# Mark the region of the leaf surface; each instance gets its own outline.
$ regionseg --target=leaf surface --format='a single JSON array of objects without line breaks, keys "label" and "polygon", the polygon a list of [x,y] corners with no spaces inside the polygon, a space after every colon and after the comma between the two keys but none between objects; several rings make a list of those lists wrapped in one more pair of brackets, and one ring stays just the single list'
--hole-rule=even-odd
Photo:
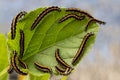
[{"label": "leaf surface", "polygon": [[0,34],[0,43],[1,41],[0,46],[0,80],[7,80],[8,76],[7,72],[8,66],[8,53],[7,48],[6,39],[4,35],[2,34]]},{"label": "leaf surface", "polygon": [[[31,26],[36,18],[45,8],[39,8],[39,9],[29,12],[22,20],[18,22],[17,27],[17,31],[15,39],[13,40],[10,39],[10,32],[9,34],[9,38],[8,43],[11,50],[16,50],[20,55],[19,39],[20,41],[20,30],[21,28],[24,32],[25,36],[25,49],[24,53],[23,60],[29,67],[29,73],[35,75],[46,75],[47,73],[42,72],[35,68],[34,63],[34,62],[38,62],[43,65],[47,66],[51,68],[56,75],[57,73],[55,66],[59,64],[58,63],[55,58],[55,51],[58,47],[60,50],[60,55],[69,65],[73,66],[71,63],[73,58],[75,55],[85,35],[90,32],[94,32],[95,35],[88,40],[83,52],[85,52],[84,53],[83,57],[91,48],[95,41],[96,36],[99,28],[97,24],[95,23],[91,24],[89,27],[87,32],[84,31],[88,21],[91,19],[87,17],[85,17],[85,19],[80,21],[73,18],[69,18],[69,19],[61,23],[59,23],[59,20],[64,16],[70,13],[71,12],[66,12],[64,8],[61,9],[61,12],[55,11],[53,11],[47,14],[39,23],[33,31],[30,30]],[[79,15],[81,14],[76,14]]]}]

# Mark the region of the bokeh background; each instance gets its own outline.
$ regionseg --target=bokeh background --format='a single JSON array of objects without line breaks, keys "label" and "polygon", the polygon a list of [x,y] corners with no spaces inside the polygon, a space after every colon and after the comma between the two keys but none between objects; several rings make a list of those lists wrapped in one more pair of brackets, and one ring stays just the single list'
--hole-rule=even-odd
[{"label": "bokeh background", "polygon": [[30,11],[40,7],[53,6],[66,7],[72,7],[79,8],[88,12],[94,16],[96,18],[105,21],[107,24],[103,26],[100,26],[100,30],[97,37],[96,42],[92,49],[87,56],[86,55],[82,61],[81,61],[79,65],[73,73],[69,76],[68,80],[120,80],[120,34],[120,0],[0,0],[0,33],[3,33],[7,35],[8,31],[9,31],[11,26],[11,22],[14,16],[19,12],[24,10],[29,12]]}]

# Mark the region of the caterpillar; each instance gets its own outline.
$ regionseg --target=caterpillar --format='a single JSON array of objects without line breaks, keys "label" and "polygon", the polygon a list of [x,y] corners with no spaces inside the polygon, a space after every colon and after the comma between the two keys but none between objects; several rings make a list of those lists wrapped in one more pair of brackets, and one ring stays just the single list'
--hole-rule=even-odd
[{"label": "caterpillar", "polygon": [[67,70],[63,69],[62,69],[57,66],[55,66],[56,70],[60,73],[63,73]]},{"label": "caterpillar", "polygon": [[87,33],[84,37],[77,52],[72,61],[72,65],[75,65],[76,63],[79,59],[81,55],[84,55],[82,54],[85,46],[90,37],[94,35],[94,33],[90,32],[91,33]]},{"label": "caterpillar", "polygon": [[86,17],[84,16],[79,16],[75,14],[69,14],[65,16],[59,20],[59,24],[60,23],[70,18],[74,18],[78,20],[82,20]]},{"label": "caterpillar", "polygon": [[59,51],[59,50],[58,48],[55,52],[55,57],[58,62],[62,65],[68,68],[70,68],[72,67],[65,62],[60,56]]},{"label": "caterpillar", "polygon": [[12,73],[14,69],[13,69],[12,65],[10,65],[7,71],[10,75]]},{"label": "caterpillar", "polygon": [[36,62],[34,64],[38,70],[40,70],[44,72],[47,72],[52,74],[52,69],[46,66],[44,66]]},{"label": "caterpillar", "polygon": [[20,30],[20,44],[19,42],[20,46],[20,58],[24,57],[23,56],[24,50],[24,42],[25,38],[23,30]]},{"label": "caterpillar", "polygon": [[53,11],[60,11],[60,8],[56,6],[51,6],[53,7],[49,7],[46,9],[41,13],[40,13],[33,23],[31,27],[31,30],[33,30],[42,19],[43,17],[44,19],[44,16]]},{"label": "caterpillar", "polygon": [[28,68],[27,64],[20,59],[19,57],[18,59],[19,63],[21,66],[22,67],[26,69],[28,69]]},{"label": "caterpillar", "polygon": [[59,75],[69,75],[73,69],[69,68],[67,68],[64,70],[60,68],[57,66],[55,66],[56,70],[61,74]]},{"label": "caterpillar", "polygon": [[95,19],[91,19],[87,24],[85,28],[85,31],[87,31],[89,26],[92,22],[97,22],[97,23],[105,25],[106,23],[102,21]]},{"label": "caterpillar", "polygon": [[14,39],[16,34],[16,26],[18,21],[24,16],[26,16],[24,15],[28,13],[24,11],[22,11],[16,15],[12,21],[11,26],[11,39]]},{"label": "caterpillar", "polygon": [[80,10],[76,8],[67,8],[66,11],[68,12],[69,11],[73,12],[77,12],[85,15],[89,17],[90,18],[95,18],[88,13],[84,11]]},{"label": "caterpillar", "polygon": [[13,54],[13,56],[11,60],[12,66],[15,71],[19,74],[23,75],[27,75],[29,73],[21,71],[18,66],[17,64],[18,56],[17,58],[17,53],[14,49]]}]

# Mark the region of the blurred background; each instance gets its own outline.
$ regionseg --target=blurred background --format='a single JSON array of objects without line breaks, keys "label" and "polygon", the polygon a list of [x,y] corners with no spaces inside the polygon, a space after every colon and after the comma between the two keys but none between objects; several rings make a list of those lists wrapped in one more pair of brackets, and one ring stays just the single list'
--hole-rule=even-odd
[{"label": "blurred background", "polygon": [[92,49],[87,56],[85,56],[83,60],[79,64],[79,65],[73,73],[69,76],[68,80],[120,80],[120,35],[119,37],[120,31],[120,0],[0,0],[0,33],[2,33],[7,34],[10,29],[11,25],[11,22],[14,16],[19,12],[24,10],[28,12],[37,8],[49,6],[53,6],[66,7],[66,8],[71,7],[79,8],[88,12],[94,16],[96,18],[104,21],[108,24],[101,26],[100,25],[100,30],[97,37],[96,42]]}]

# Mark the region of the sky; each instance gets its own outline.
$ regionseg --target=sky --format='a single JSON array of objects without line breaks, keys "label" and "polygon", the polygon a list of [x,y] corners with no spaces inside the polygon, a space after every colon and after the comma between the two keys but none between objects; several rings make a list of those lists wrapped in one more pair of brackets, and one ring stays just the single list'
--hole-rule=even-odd
[{"label": "sky", "polygon": [[[0,0],[0,33],[7,34],[7,33],[10,29],[11,25],[11,22],[14,16],[19,12],[24,10],[28,12],[37,8],[49,6],[53,6],[66,7],[66,8],[71,7],[79,8],[90,13],[91,14],[96,18],[104,21],[108,24],[104,25],[101,25],[100,28],[95,44],[89,54],[86,56],[85,57],[79,65],[75,72],[74,72],[69,76],[68,80],[114,80],[120,80],[120,58],[119,60],[120,54],[120,49],[119,51],[120,45],[120,35],[119,37],[120,31],[120,0],[28,0]],[[77,77],[74,77],[75,76]]]}]

